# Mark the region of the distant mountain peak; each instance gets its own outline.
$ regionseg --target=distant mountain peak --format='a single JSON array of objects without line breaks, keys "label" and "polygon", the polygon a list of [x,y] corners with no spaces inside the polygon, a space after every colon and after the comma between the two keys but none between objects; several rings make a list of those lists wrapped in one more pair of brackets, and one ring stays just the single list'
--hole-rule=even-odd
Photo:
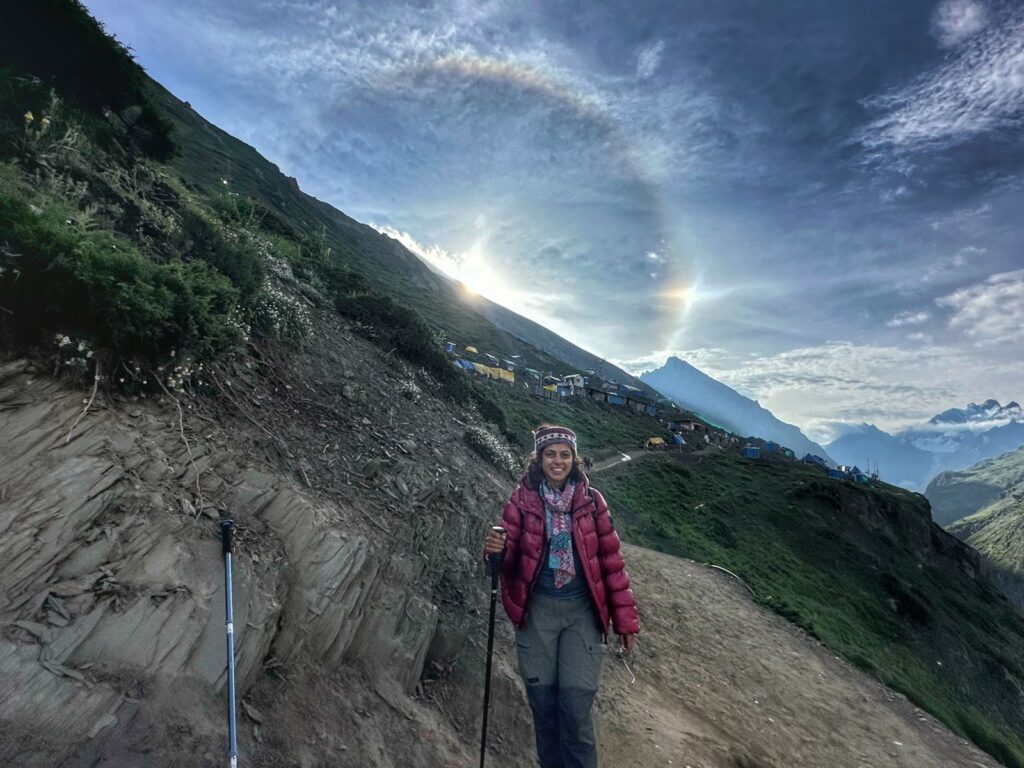
[{"label": "distant mountain peak", "polygon": [[810,453],[826,456],[826,450],[805,436],[796,426],[783,422],[754,400],[744,396],[680,358],[671,355],[662,367],[643,374],[641,380],[684,408],[699,413],[703,418],[742,436],[754,436],[774,441],[791,448],[800,455]]},{"label": "distant mountain peak", "polygon": [[976,422],[1021,420],[1024,415],[1021,411],[1021,407],[1016,401],[1012,401],[1004,407],[997,400],[989,398],[980,404],[973,402],[969,403],[965,409],[952,408],[934,416],[928,423],[934,425],[956,425]]}]

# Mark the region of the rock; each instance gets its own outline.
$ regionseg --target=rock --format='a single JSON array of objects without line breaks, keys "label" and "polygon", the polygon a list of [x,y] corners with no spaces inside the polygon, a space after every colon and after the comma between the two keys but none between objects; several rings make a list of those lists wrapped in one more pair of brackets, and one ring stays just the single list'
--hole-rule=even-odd
[{"label": "rock", "polygon": [[241,703],[244,713],[257,724],[261,724],[265,721],[263,715],[253,706],[244,700],[242,700]]},{"label": "rock", "polygon": [[44,625],[29,621],[21,620],[12,622],[13,626],[18,627],[28,632],[42,643],[47,644],[52,641],[52,631]]},{"label": "rock", "polygon": [[346,383],[342,388],[342,394],[344,398],[350,401],[355,401],[357,397],[355,390],[351,384]]},{"label": "rock", "polygon": [[380,474],[383,464],[383,462],[379,459],[369,459],[363,467],[363,474],[366,478],[371,480],[375,478]]}]

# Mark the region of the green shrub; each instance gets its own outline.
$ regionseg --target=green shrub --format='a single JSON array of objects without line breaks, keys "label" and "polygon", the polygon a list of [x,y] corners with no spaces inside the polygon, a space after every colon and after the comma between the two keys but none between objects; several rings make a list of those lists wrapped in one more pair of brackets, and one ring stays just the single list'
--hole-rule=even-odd
[{"label": "green shrub", "polygon": [[242,301],[247,301],[263,288],[265,269],[259,258],[226,239],[221,233],[217,225],[196,209],[186,208],[182,214],[180,230],[176,235],[174,247],[184,261],[202,260],[210,264],[229,278],[238,290]]},{"label": "green shrub", "polygon": [[343,265],[337,264],[329,266],[325,271],[323,277],[326,288],[331,296],[350,296],[368,293],[370,289],[368,283],[362,275]]},{"label": "green shrub", "polygon": [[268,280],[264,284],[262,290],[253,298],[245,312],[250,324],[251,330],[267,338],[295,343],[302,343],[312,331],[312,324],[308,309],[297,299],[283,292]]},{"label": "green shrub", "polygon": [[488,422],[496,426],[503,435],[508,435],[508,428],[504,412],[483,388],[487,385],[475,384],[471,387],[471,396],[473,401],[476,405],[481,416]]},{"label": "green shrub", "polygon": [[367,294],[357,295],[336,294],[335,305],[339,313],[361,324],[368,336],[384,346],[394,350],[404,359],[427,370],[439,383],[445,396],[457,402],[466,403],[472,390],[463,373],[455,369],[441,349],[439,341],[429,326],[415,311],[397,304],[388,297]]},{"label": "green shrub", "polygon": [[228,279],[203,262],[174,260],[160,265],[142,256],[130,243],[105,231],[82,231],[71,226],[74,209],[51,201],[45,208],[8,195],[0,196],[0,243],[8,244],[0,254],[0,320],[9,328],[14,342],[25,347],[36,344],[58,332],[88,340],[93,348],[109,350],[122,358],[132,358],[155,364],[167,358],[172,351],[187,351],[203,357],[238,342],[238,324],[233,315],[240,295]]}]

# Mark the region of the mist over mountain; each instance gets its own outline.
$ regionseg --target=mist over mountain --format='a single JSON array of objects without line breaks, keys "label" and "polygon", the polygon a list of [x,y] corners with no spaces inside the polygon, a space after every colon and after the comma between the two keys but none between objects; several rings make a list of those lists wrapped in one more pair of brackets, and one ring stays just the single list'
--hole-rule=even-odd
[{"label": "mist over mountain", "polygon": [[923,490],[930,480],[943,471],[964,469],[980,462],[1016,449],[1024,444],[1024,414],[1016,401],[1003,406],[997,400],[989,399],[980,404],[971,402],[964,408],[952,408],[934,416],[924,424],[891,434],[867,424],[852,428],[827,446],[830,453],[838,462],[852,464],[878,464],[881,479],[915,490]]},{"label": "mist over mountain", "polygon": [[805,436],[798,427],[780,420],[756,402],[744,396],[674,355],[660,368],[644,374],[639,378],[679,405],[696,412],[706,419],[741,435],[750,435],[777,442],[792,449],[799,455],[810,453],[828,457],[825,449]]}]

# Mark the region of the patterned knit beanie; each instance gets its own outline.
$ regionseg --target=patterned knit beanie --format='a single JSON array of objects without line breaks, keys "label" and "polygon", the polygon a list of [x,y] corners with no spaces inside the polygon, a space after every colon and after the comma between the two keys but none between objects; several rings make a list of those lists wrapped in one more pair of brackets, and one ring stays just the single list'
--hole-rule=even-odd
[{"label": "patterned knit beanie", "polygon": [[536,456],[540,457],[544,448],[548,445],[556,443],[565,443],[570,447],[574,456],[577,454],[577,438],[575,433],[571,429],[561,426],[545,426],[538,429],[533,433],[535,441],[535,448]]}]

